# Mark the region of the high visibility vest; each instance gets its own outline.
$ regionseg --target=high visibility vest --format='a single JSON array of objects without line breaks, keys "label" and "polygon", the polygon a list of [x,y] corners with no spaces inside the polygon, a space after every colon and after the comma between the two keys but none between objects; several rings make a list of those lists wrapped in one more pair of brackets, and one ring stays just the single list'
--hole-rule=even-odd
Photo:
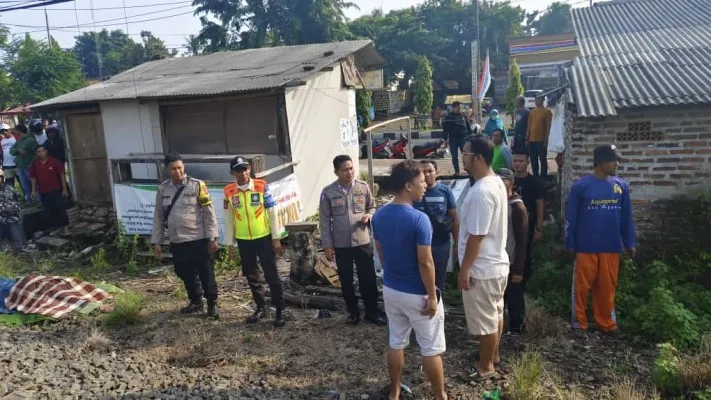
[{"label": "high visibility vest", "polygon": [[266,182],[258,179],[252,179],[254,190],[242,191],[235,182],[228,185],[224,188],[225,199],[231,206],[235,239],[244,240],[250,240],[263,238],[271,234],[269,219],[266,209],[264,191],[265,193]]}]

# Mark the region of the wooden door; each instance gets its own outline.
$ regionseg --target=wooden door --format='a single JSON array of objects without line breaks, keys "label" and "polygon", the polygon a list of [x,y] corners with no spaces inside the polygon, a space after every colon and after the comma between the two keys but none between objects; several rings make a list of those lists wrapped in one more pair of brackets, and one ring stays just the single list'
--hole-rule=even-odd
[{"label": "wooden door", "polygon": [[108,203],[112,201],[110,176],[108,172],[108,160],[102,122],[100,113],[93,113],[89,114],[78,114],[66,116],[68,142],[70,147],[70,160],[74,181],[77,200],[98,203]]}]

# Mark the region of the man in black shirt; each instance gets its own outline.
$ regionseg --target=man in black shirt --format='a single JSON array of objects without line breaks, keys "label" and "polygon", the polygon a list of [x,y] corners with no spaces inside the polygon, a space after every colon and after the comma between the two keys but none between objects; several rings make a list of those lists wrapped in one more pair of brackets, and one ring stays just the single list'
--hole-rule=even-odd
[{"label": "man in black shirt", "polygon": [[528,126],[530,110],[527,109],[525,105],[525,97],[521,95],[516,98],[516,110],[514,116],[514,138],[513,149],[516,150],[526,149],[527,145],[526,140],[527,140]]},{"label": "man in black shirt", "polygon": [[456,101],[452,104],[452,111],[447,115],[442,123],[445,139],[449,141],[449,143],[454,171],[457,176],[460,172],[459,159],[459,150],[463,151],[465,140],[465,138],[473,133],[471,126],[466,116],[462,115],[462,107],[460,102]]},{"label": "man in black shirt", "polygon": [[523,280],[517,284],[509,283],[507,290],[509,297],[509,331],[518,333],[522,331],[525,315],[525,302],[524,297],[525,287],[532,274],[532,244],[542,239],[543,231],[545,188],[539,179],[528,172],[529,156],[525,148],[518,147],[513,150],[512,161],[515,176],[514,191],[521,196],[529,216],[529,227],[525,261],[524,266]]}]

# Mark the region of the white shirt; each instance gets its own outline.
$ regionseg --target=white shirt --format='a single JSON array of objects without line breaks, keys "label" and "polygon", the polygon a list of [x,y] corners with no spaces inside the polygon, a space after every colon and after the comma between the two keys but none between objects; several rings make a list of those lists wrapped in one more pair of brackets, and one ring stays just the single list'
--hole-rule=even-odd
[{"label": "white shirt", "polygon": [[48,138],[46,133],[44,131],[39,135],[34,135],[39,146],[40,145],[44,145]]},{"label": "white shirt", "polygon": [[509,276],[509,259],[506,249],[508,230],[508,204],[507,191],[501,178],[495,175],[480,178],[469,191],[461,208],[458,250],[460,264],[462,263],[469,236],[484,236],[480,251],[471,269],[470,273],[473,278],[479,280],[495,279]]},{"label": "white shirt", "polygon": [[15,167],[15,156],[10,153],[10,150],[15,143],[16,143],[16,139],[12,136],[8,138],[2,138],[1,142],[3,151],[3,166],[8,167]]}]

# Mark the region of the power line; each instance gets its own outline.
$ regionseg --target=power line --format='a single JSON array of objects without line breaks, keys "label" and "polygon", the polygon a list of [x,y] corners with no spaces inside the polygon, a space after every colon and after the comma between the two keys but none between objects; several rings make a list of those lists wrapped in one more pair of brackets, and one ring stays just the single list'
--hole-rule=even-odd
[{"label": "power line", "polygon": [[0,12],[10,11],[17,10],[22,10],[35,9],[40,7],[45,6],[63,3],[69,2],[74,0],[49,0],[45,1],[26,3],[21,3],[22,5],[15,4],[7,6],[0,8]]},{"label": "power line", "polygon": [[[160,6],[192,3],[192,0],[187,1],[179,1],[168,3],[160,3],[130,6],[126,6],[127,9],[138,8],[147,8]],[[56,11],[72,11],[76,10],[81,11],[88,11],[93,10],[90,8],[49,8],[49,12]],[[92,9],[98,11],[103,10],[120,10],[124,7],[100,7],[98,8],[94,8]],[[33,8],[29,8],[25,10],[32,11],[41,11],[43,10],[36,9],[33,4]],[[66,2],[73,1],[75,0],[62,0],[59,2]],[[5,11],[7,10],[0,9],[0,11]]]},{"label": "power line", "polygon": [[[187,5],[182,6],[174,7],[156,11],[138,14],[131,15],[126,17],[127,18],[131,18],[143,16],[152,15],[183,8],[193,6]],[[99,26],[108,26],[123,25],[123,22],[114,24],[100,25],[94,25],[99,24],[106,22],[116,21],[119,20],[123,21],[125,18],[113,18],[108,20],[95,21],[95,23],[89,24],[82,24],[82,26],[92,25]],[[33,25],[15,24],[3,23],[3,25],[8,26],[18,27],[25,28],[44,28],[41,26]],[[55,30],[60,30],[69,28],[73,28],[76,26],[58,26],[54,27],[50,27],[50,29]],[[130,21],[130,23],[151,21],[156,19],[150,19],[145,21]],[[192,9],[190,12],[178,14],[172,16],[183,15],[189,13],[193,13]],[[170,16],[164,16],[158,19],[172,17]]]}]

